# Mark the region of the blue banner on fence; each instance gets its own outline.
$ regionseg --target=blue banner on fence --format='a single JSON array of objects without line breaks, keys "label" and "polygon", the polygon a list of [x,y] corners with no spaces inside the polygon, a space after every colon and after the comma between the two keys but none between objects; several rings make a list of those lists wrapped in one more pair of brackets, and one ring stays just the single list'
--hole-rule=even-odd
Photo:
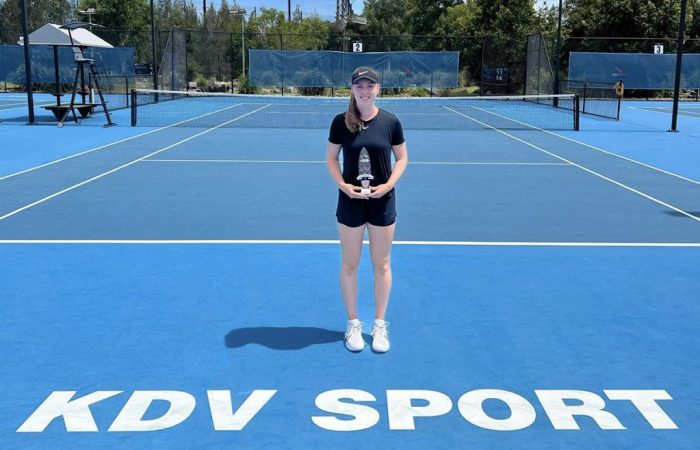
[{"label": "blue banner on fence", "polygon": [[[676,54],[609,53],[571,52],[569,62],[569,79],[603,82],[611,82],[622,81],[627,89],[674,89]],[[700,89],[700,54],[684,54],[681,78],[681,89]]]},{"label": "blue banner on fence", "polygon": [[296,51],[250,50],[249,57],[249,75],[251,84],[259,86],[330,87],[348,87],[350,83],[351,73],[358,66],[366,65],[375,68],[381,76],[380,84],[384,87],[391,88],[421,87],[426,88],[446,88],[458,86],[459,52],[384,52],[356,53],[329,51]]}]

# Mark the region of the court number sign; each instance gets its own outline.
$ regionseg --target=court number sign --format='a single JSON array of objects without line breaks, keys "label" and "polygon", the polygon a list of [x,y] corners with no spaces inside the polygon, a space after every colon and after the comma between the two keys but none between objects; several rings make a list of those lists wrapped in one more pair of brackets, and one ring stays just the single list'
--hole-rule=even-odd
[{"label": "court number sign", "polygon": [[662,44],[654,44],[654,49],[653,53],[656,54],[663,54],[664,52],[664,45]]},{"label": "court number sign", "polygon": [[362,42],[353,42],[353,52],[363,52],[363,46]]}]

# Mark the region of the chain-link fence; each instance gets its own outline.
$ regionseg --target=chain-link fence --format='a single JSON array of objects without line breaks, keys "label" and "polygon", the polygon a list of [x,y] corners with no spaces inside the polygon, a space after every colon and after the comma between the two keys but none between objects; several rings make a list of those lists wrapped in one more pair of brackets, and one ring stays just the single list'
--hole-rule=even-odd
[{"label": "chain-link fence", "polygon": [[[220,32],[198,29],[183,30],[186,46],[186,82],[195,82],[201,90],[230,91],[246,83],[248,53],[250,49],[271,50],[318,50],[351,51],[354,42],[362,42],[364,52],[421,51],[459,51],[459,89],[451,90],[450,94],[521,94],[525,92],[526,77],[527,37],[422,36],[400,35],[322,34],[258,33],[245,27],[244,32]],[[649,38],[567,37],[562,39],[560,58],[560,79],[567,79],[569,53],[574,52],[616,52],[653,53],[656,46],[663,45],[663,53],[676,53],[676,38]],[[93,32],[113,45],[134,47],[137,68],[136,87],[152,87],[152,68],[151,30],[110,30],[100,29]],[[157,65],[161,64],[171,30],[161,30],[156,33]],[[21,33],[19,29],[0,29],[0,43],[15,44]],[[554,36],[544,36],[552,67],[557,59]],[[687,39],[683,50],[688,53],[700,53],[700,38]],[[638,95],[645,96],[665,95],[663,92],[646,91]],[[0,90],[9,88],[0,79]],[[626,95],[634,96],[636,92],[627,92]]]}]

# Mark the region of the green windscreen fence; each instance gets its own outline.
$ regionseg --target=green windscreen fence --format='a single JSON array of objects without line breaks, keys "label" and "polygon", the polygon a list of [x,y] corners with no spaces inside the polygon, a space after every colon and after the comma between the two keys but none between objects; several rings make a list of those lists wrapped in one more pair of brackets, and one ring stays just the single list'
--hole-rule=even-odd
[{"label": "green windscreen fence", "polygon": [[250,50],[249,55],[250,66],[249,73],[251,84],[258,86],[272,86],[317,87],[336,88],[349,86],[352,71],[359,66],[372,66],[380,75],[380,84],[386,88],[397,88],[420,87],[429,89],[438,88],[450,88],[458,86],[459,52],[446,51],[438,52],[377,52],[357,53],[330,51],[300,51]]}]

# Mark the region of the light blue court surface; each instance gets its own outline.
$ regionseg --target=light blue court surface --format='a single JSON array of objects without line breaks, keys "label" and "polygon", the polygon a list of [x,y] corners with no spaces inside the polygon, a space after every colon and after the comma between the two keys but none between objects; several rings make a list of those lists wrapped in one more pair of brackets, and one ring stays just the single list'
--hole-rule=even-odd
[{"label": "light blue court surface", "polygon": [[[0,269],[3,279],[0,345],[5,368],[0,374],[0,440],[3,448],[355,448],[368,445],[380,448],[693,448],[700,442],[698,296],[700,285],[700,122],[692,116],[681,116],[678,133],[667,133],[671,117],[650,109],[669,105],[628,101],[619,123],[583,117],[581,132],[406,130],[411,165],[397,188],[399,215],[393,257],[394,283],[389,310],[392,349],[385,355],[343,349],[344,311],[337,283],[340,253],[334,215],[336,192],[323,163],[326,129],[252,129],[156,128],[0,125]],[[366,246],[360,269],[360,316],[369,332],[373,315],[371,264]],[[116,111],[115,122],[128,124],[128,112]]]}]

